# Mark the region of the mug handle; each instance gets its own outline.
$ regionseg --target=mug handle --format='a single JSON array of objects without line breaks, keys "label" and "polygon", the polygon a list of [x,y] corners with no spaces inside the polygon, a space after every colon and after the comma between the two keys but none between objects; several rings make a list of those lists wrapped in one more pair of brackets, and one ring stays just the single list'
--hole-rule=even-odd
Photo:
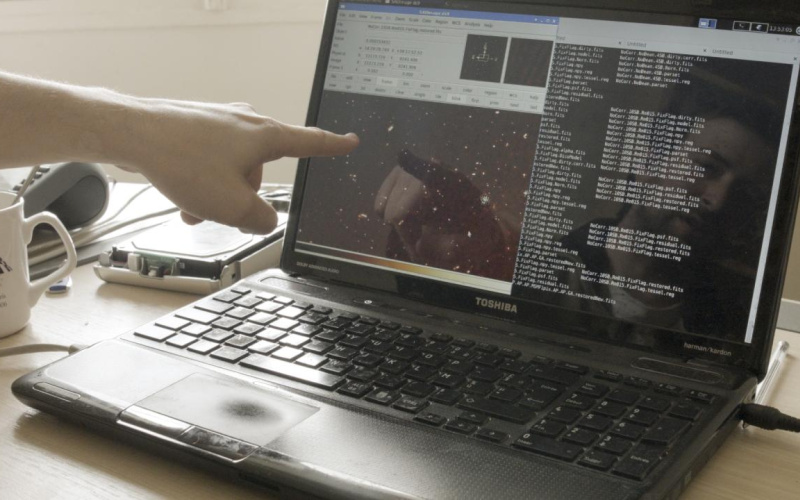
[{"label": "mug handle", "polygon": [[75,247],[70,235],[59,219],[50,212],[41,212],[30,217],[23,221],[23,233],[26,245],[31,242],[34,228],[43,223],[48,224],[55,229],[62,241],[66,249],[67,257],[66,261],[57,269],[52,273],[44,277],[31,282],[28,293],[28,301],[31,308],[35,305],[47,287],[69,275],[75,268],[77,264],[77,255]]}]

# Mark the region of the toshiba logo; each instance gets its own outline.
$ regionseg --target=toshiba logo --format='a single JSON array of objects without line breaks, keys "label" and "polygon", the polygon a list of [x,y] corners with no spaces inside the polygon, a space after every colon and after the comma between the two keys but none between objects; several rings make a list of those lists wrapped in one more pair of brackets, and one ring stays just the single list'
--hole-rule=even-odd
[{"label": "toshiba logo", "polygon": [[476,305],[485,308],[494,309],[512,313],[517,313],[517,306],[514,304],[506,302],[476,297]]}]

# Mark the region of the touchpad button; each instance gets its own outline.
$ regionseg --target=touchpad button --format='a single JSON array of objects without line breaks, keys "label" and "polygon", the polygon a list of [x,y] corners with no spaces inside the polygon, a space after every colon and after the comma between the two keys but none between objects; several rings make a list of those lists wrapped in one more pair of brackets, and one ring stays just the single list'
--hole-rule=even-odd
[{"label": "touchpad button", "polygon": [[198,374],[193,374],[135,404],[136,405],[172,418],[248,442],[259,445],[267,444],[291,428],[317,412],[318,408],[289,399],[276,391],[272,392],[235,379]]}]

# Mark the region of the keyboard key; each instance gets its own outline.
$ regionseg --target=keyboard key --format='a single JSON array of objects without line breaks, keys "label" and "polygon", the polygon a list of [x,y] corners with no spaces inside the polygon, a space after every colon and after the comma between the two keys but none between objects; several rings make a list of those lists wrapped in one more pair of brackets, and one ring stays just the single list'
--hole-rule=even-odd
[{"label": "keyboard key", "polygon": [[490,416],[520,424],[525,423],[533,418],[535,412],[524,408],[503,402],[484,398],[478,396],[468,395],[459,402],[457,406],[464,409],[472,410],[484,413]]},{"label": "keyboard key", "polygon": [[212,323],[211,327],[218,328],[227,330],[231,330],[238,326],[242,323],[240,320],[234,318],[228,317],[223,317]]},{"label": "keyboard key", "polygon": [[446,405],[450,406],[455,404],[462,398],[463,394],[459,391],[454,390],[450,389],[440,389],[428,398],[432,401]]},{"label": "keyboard key", "polygon": [[302,323],[318,326],[329,320],[328,316],[320,314],[317,314],[313,312],[309,312],[297,319]]},{"label": "keyboard key", "polygon": [[455,388],[461,385],[465,381],[465,377],[461,375],[451,373],[443,372],[445,373],[440,373],[434,377],[431,381],[434,385],[440,386],[448,388]]},{"label": "keyboard key", "polygon": [[547,418],[552,421],[557,421],[565,423],[571,423],[578,419],[581,415],[581,412],[572,408],[561,406],[558,407],[554,408],[551,412],[547,414]]},{"label": "keyboard key", "polygon": [[345,346],[353,348],[358,350],[368,343],[368,339],[364,337],[360,337],[355,335],[351,335],[347,334],[343,339],[339,341],[339,346]]},{"label": "keyboard key", "polygon": [[236,327],[233,331],[238,334],[241,334],[251,336],[263,330],[264,328],[263,326],[256,324],[247,322]]},{"label": "keyboard key", "polygon": [[346,373],[352,369],[352,366],[347,363],[341,361],[335,360],[329,360],[321,369],[322,371],[330,373],[336,375],[341,375]]},{"label": "keyboard key", "polygon": [[671,395],[676,396],[681,394],[683,390],[681,387],[671,384],[659,383],[654,388],[656,392],[658,392]]},{"label": "keyboard key", "polygon": [[255,310],[261,312],[269,314],[273,314],[284,307],[283,305],[275,302],[265,302],[256,306],[255,305]]},{"label": "keyboard key", "polygon": [[304,355],[297,359],[296,363],[302,365],[307,366],[313,368],[318,368],[328,362],[328,358],[313,353],[309,353]]},{"label": "keyboard key", "polygon": [[495,345],[483,342],[477,342],[474,346],[476,350],[486,353],[494,353],[498,351],[499,347]]},{"label": "keyboard key", "polygon": [[461,420],[466,421],[478,425],[483,425],[487,421],[488,417],[484,414],[479,412],[471,411],[464,411],[459,414],[457,418]]},{"label": "keyboard key", "polygon": [[612,424],[613,420],[607,417],[593,413],[590,413],[578,422],[577,425],[594,431],[602,432],[609,428]]},{"label": "keyboard key", "polygon": [[193,343],[197,341],[197,338],[189,335],[183,334],[178,334],[166,340],[167,344],[175,347],[184,348]]},{"label": "keyboard key", "polygon": [[232,363],[235,363],[249,355],[248,352],[244,350],[228,346],[223,346],[213,352],[209,355],[213,358],[218,359]]},{"label": "keyboard key", "polygon": [[480,428],[477,432],[475,436],[480,439],[488,441],[495,443],[502,443],[509,439],[510,436],[506,433],[501,431],[490,429],[484,428]]},{"label": "keyboard key", "polygon": [[239,307],[252,308],[264,301],[264,300],[256,296],[246,296],[235,301],[234,304]]},{"label": "keyboard key", "polygon": [[256,339],[245,335],[238,334],[228,339],[225,343],[227,345],[241,349],[247,348],[247,347],[256,342]]},{"label": "keyboard key", "polygon": [[378,375],[377,371],[369,368],[361,367],[356,367],[348,373],[348,378],[355,380],[365,382],[371,382]]},{"label": "keyboard key", "polygon": [[374,327],[366,324],[358,323],[360,324],[351,325],[345,328],[345,332],[355,335],[361,336],[365,336],[370,334],[375,331]]},{"label": "keyboard key", "polygon": [[595,378],[606,380],[614,382],[620,382],[623,378],[622,374],[614,371],[606,370],[600,370],[595,374]]},{"label": "keyboard key", "polygon": [[434,341],[437,342],[445,343],[449,342],[453,340],[453,336],[451,335],[437,332],[432,334],[430,338]]},{"label": "keyboard key", "polygon": [[314,335],[322,330],[321,328],[314,325],[308,324],[301,324],[296,327],[292,329],[291,334],[292,333],[309,337]]},{"label": "keyboard key", "polygon": [[646,396],[636,405],[640,407],[658,412],[663,412],[669,408],[671,401],[667,399],[654,396]]},{"label": "keyboard key", "polygon": [[631,405],[637,401],[641,395],[637,392],[635,392],[621,389],[617,389],[608,394],[607,399],[628,405]]},{"label": "keyboard key", "polygon": [[329,390],[333,389],[345,381],[342,377],[276,359],[256,354],[251,354],[240,363],[240,365],[257,370],[294,380],[306,383],[313,386]]},{"label": "keyboard key", "polygon": [[435,390],[435,386],[421,382],[411,382],[403,387],[402,392],[413,396],[422,397],[426,397],[431,394]]},{"label": "keyboard key", "polygon": [[184,319],[172,316],[172,317],[163,318],[156,321],[155,324],[158,326],[172,330],[179,330],[191,324],[189,321]]},{"label": "keyboard key", "polygon": [[504,371],[519,374],[523,373],[529,367],[528,363],[522,361],[511,359],[507,359],[498,366],[498,369]]},{"label": "keyboard key", "polygon": [[516,359],[521,356],[521,352],[517,350],[508,348],[501,348],[497,350],[497,355],[504,358]]},{"label": "keyboard key", "polygon": [[443,365],[447,361],[445,357],[441,355],[435,354],[428,352],[423,352],[417,357],[416,362],[422,365],[428,366],[432,367],[437,368]]},{"label": "keyboard key", "polygon": [[293,304],[294,300],[290,298],[282,296],[277,296],[272,299],[272,300],[277,303],[284,305],[288,305]]},{"label": "keyboard key", "polygon": [[396,375],[402,374],[411,366],[410,363],[405,362],[400,360],[389,358],[391,359],[385,359],[381,365],[379,365],[379,370]]},{"label": "keyboard key", "polygon": [[690,424],[686,420],[669,417],[664,417],[642,437],[642,441],[658,445],[669,445],[683,433],[687,429]]},{"label": "keyboard key", "polygon": [[584,451],[581,447],[570,443],[562,442],[546,437],[530,433],[525,433],[513,444],[515,447],[561,460],[569,461],[573,460]]},{"label": "keyboard key", "polygon": [[503,387],[501,386],[496,389],[490,394],[489,398],[511,403],[515,402],[524,394],[520,390],[508,387]]},{"label": "keyboard key", "polygon": [[246,318],[255,314],[255,311],[247,308],[240,307],[236,307],[224,313],[227,316],[242,320]]},{"label": "keyboard key", "polygon": [[610,435],[603,438],[595,447],[599,449],[615,455],[622,455],[628,451],[633,444],[633,441]]},{"label": "keyboard key", "polygon": [[588,372],[588,367],[578,364],[562,361],[557,361],[553,364],[558,368],[577,373],[583,375]]},{"label": "keyboard key", "polygon": [[638,440],[647,429],[646,427],[645,427],[627,422],[620,422],[610,430],[610,434],[616,435],[631,440]]},{"label": "keyboard key", "polygon": [[358,354],[357,350],[349,347],[343,346],[336,346],[334,349],[327,353],[327,356],[331,358],[343,361],[349,360]]},{"label": "keyboard key", "polygon": [[395,346],[391,351],[387,352],[387,356],[405,361],[412,361],[418,354],[418,350],[407,347],[401,346]]},{"label": "keyboard key", "polygon": [[206,355],[218,348],[219,344],[210,341],[204,340],[199,340],[188,347],[188,351]]},{"label": "keyboard key", "polygon": [[176,332],[172,330],[153,325],[141,326],[134,331],[134,335],[159,342],[162,342],[170,337],[174,336]]},{"label": "keyboard key", "polygon": [[270,323],[270,327],[273,328],[286,331],[290,330],[300,324],[295,320],[287,318],[278,318],[278,319]]},{"label": "keyboard key", "polygon": [[227,303],[230,303],[240,299],[242,296],[238,294],[231,291],[224,291],[215,295],[213,298],[215,300]]},{"label": "keyboard key", "polygon": [[484,354],[480,354],[474,358],[474,362],[477,364],[483,365],[491,367],[495,367],[501,363],[503,359],[495,354],[485,353]]},{"label": "keyboard key", "polygon": [[576,382],[577,382],[580,377],[579,375],[565,370],[561,370],[554,367],[546,365],[542,366],[537,365],[532,367],[528,373],[535,379],[546,380],[544,381],[554,382],[566,385],[571,385]]},{"label": "keyboard key", "polygon": [[464,393],[469,394],[481,396],[486,396],[494,390],[494,385],[488,382],[479,381],[475,380],[472,380],[467,382],[467,383],[462,389]]},{"label": "keyboard key", "polygon": [[406,412],[413,413],[417,413],[429,405],[429,403],[423,399],[412,396],[407,395],[400,398],[393,406],[395,408]]},{"label": "keyboard key", "polygon": [[365,400],[376,403],[382,405],[388,406],[401,396],[398,392],[381,389],[376,389],[365,397]]},{"label": "keyboard key", "polygon": [[393,390],[398,389],[405,384],[405,380],[397,376],[385,373],[381,373],[373,382],[376,386],[384,388]]},{"label": "keyboard key", "polygon": [[[484,381],[492,383],[497,381],[503,376],[502,372],[496,369],[484,366],[479,366],[473,370],[470,374],[470,378],[475,380]],[[451,363],[462,363],[462,362],[455,360],[451,360]]]},{"label": "keyboard key", "polygon": [[334,348],[334,344],[327,342],[320,341],[316,340],[313,340],[305,345],[301,348],[305,351],[321,355],[326,353]]},{"label": "keyboard key", "polygon": [[544,409],[562,393],[561,389],[549,384],[540,384],[535,386],[530,390],[526,392],[522,399],[517,403],[521,406],[537,411]]},{"label": "keyboard key", "polygon": [[340,388],[337,392],[341,393],[345,395],[357,398],[360,398],[367,394],[373,389],[371,384],[358,381],[349,381]]},{"label": "keyboard key", "polygon": [[334,343],[339,341],[340,339],[344,338],[345,334],[341,332],[333,330],[324,330],[316,336],[316,340],[321,340]]},{"label": "keyboard key", "polygon": [[663,455],[663,449],[659,447],[654,447],[646,445],[639,445],[625,458],[615,465],[612,472],[616,474],[638,480],[642,480],[658,463]]},{"label": "keyboard key", "polygon": [[403,325],[400,329],[400,332],[404,333],[408,333],[414,335],[418,335],[422,334],[423,330],[421,328]]},{"label": "keyboard key", "polygon": [[201,336],[211,330],[210,326],[194,323],[193,323],[188,326],[184,327],[181,331],[183,333],[197,337]]},{"label": "keyboard key", "polygon": [[562,439],[562,440],[577,444],[586,447],[590,445],[598,439],[599,434],[582,428],[574,427]]},{"label": "keyboard key", "polygon": [[623,415],[627,410],[627,405],[622,404],[611,401],[605,400],[599,403],[594,409],[593,412],[596,413],[614,418],[617,418]]},{"label": "keyboard key", "polygon": [[274,351],[280,347],[279,345],[274,343],[262,340],[259,340],[254,344],[248,347],[249,351],[261,354],[266,355]]},{"label": "keyboard key", "polygon": [[363,349],[366,351],[374,354],[383,355],[392,349],[393,347],[391,343],[385,342],[379,340],[371,339],[366,344]]},{"label": "keyboard key", "polygon": [[330,318],[329,320],[322,324],[323,327],[336,330],[340,330],[349,325],[352,321],[345,318],[339,317]]},{"label": "keyboard key", "polygon": [[579,464],[588,467],[603,471],[610,469],[616,461],[616,456],[597,450],[589,450],[578,462]]},{"label": "keyboard key", "polygon": [[295,348],[299,348],[308,343],[309,343],[309,339],[305,336],[293,334],[289,334],[279,340],[279,344]]},{"label": "keyboard key", "polygon": [[234,306],[230,304],[216,300],[207,300],[196,305],[195,304],[195,308],[205,311],[218,314],[223,314],[228,311],[234,308]]},{"label": "keyboard key", "polygon": [[279,310],[275,313],[277,316],[294,320],[298,318],[306,312],[301,309],[295,307],[289,306]]},{"label": "keyboard key", "polygon": [[463,434],[470,434],[476,431],[478,427],[476,425],[469,422],[458,420],[452,420],[445,425],[445,429],[449,430]]},{"label": "keyboard key", "polygon": [[670,410],[669,415],[672,416],[693,421],[697,420],[702,411],[700,407],[687,401],[685,402],[681,402],[677,404]]},{"label": "keyboard key", "polygon": [[639,408],[635,408],[623,418],[628,421],[633,423],[640,424],[646,426],[650,426],[659,418],[659,414],[656,412]]},{"label": "keyboard key", "polygon": [[564,401],[564,405],[581,410],[587,410],[591,408],[596,403],[596,399],[586,396],[582,395],[578,393],[574,393]]},{"label": "keyboard key", "polygon": [[256,337],[260,339],[272,342],[276,342],[288,334],[284,331],[275,329],[269,327],[264,330],[256,334]]},{"label": "keyboard key", "polygon": [[260,325],[266,325],[275,320],[276,316],[266,313],[262,312],[258,312],[248,318],[248,321],[252,323],[256,323]]},{"label": "keyboard key", "polygon": [[709,404],[713,403],[716,397],[712,394],[703,391],[691,390],[687,392],[687,397],[700,402],[704,403]]},{"label": "keyboard key", "polygon": [[289,361],[293,361],[306,353],[301,350],[290,347],[281,347],[281,348],[273,352],[272,356],[279,359]]},{"label": "keyboard key", "polygon": [[583,383],[583,385],[576,390],[578,393],[595,398],[598,398],[603,396],[608,392],[609,388],[605,385],[588,381]]},{"label": "keyboard key", "polygon": [[631,386],[642,389],[646,389],[650,387],[651,383],[649,380],[643,378],[637,377],[629,376],[625,378],[624,383]]},{"label": "keyboard key", "polygon": [[447,418],[437,414],[430,412],[425,412],[427,413],[422,413],[414,417],[414,420],[430,425],[435,426],[440,426],[447,422]]},{"label": "keyboard key", "polygon": [[251,291],[250,289],[244,286],[237,285],[228,290],[230,291],[241,295],[245,295],[250,293]]}]

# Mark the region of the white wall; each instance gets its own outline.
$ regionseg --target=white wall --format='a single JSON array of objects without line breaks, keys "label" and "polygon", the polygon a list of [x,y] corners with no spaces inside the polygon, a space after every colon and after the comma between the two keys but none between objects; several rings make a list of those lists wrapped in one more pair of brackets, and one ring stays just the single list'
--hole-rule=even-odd
[{"label": "white wall", "polygon": [[[292,123],[304,123],[316,60],[325,6],[325,0],[0,0],[0,69],[8,71],[78,84],[104,86],[135,95],[221,102],[248,101],[261,113]],[[265,167],[265,181],[292,182],[297,160],[283,159]],[[213,4],[228,4],[225,10],[205,10]],[[131,179],[116,169],[115,177]]]}]

